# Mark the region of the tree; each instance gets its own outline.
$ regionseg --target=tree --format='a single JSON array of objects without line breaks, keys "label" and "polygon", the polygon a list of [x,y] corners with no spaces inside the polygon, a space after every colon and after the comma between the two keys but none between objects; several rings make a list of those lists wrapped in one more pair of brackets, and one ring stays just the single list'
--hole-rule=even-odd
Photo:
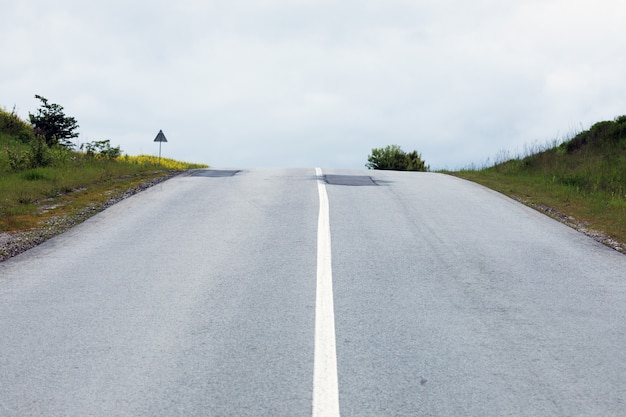
[{"label": "tree", "polygon": [[415,150],[409,153],[404,152],[398,145],[390,145],[384,148],[373,148],[371,155],[368,156],[368,161],[365,166],[369,169],[407,171],[428,171],[428,167],[422,159],[420,154]]},{"label": "tree", "polygon": [[41,101],[41,106],[35,115],[29,113],[30,121],[34,128],[35,134],[43,136],[47,145],[51,147],[57,144],[70,149],[75,146],[70,140],[79,136],[75,131],[79,126],[74,117],[68,117],[64,114],[62,106],[53,103],[49,104],[47,99],[38,95],[34,96]]}]

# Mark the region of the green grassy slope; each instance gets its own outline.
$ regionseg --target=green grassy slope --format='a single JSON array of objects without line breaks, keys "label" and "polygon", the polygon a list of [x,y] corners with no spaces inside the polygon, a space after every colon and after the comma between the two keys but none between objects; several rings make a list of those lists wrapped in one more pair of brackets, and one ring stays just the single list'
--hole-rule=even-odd
[{"label": "green grassy slope", "polygon": [[[626,116],[620,116],[614,120],[600,122],[560,145],[523,157],[511,159],[481,170],[464,170],[450,174],[477,182],[503,193],[581,227],[601,232],[609,238],[622,243],[626,243]],[[617,248],[625,245],[611,245]]]},{"label": "green grassy slope", "polygon": [[36,228],[52,217],[72,215],[90,206],[97,205],[147,181],[171,175],[173,171],[205,167],[207,165],[183,163],[169,159],[157,159],[153,157],[127,157],[111,158],[102,155],[71,151],[61,147],[49,147],[43,142],[36,139],[30,124],[21,120],[14,114],[0,109],[0,233]]}]

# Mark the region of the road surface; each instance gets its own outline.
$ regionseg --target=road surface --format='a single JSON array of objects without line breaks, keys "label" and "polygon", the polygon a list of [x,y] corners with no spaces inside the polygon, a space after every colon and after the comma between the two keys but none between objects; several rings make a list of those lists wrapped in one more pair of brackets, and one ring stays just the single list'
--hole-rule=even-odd
[{"label": "road surface", "polygon": [[253,169],[245,170],[205,170],[179,176],[121,202],[71,230],[0,265],[0,416],[470,416],[625,416],[626,407],[626,257],[545,216],[481,186],[441,174],[396,172],[299,169]]}]

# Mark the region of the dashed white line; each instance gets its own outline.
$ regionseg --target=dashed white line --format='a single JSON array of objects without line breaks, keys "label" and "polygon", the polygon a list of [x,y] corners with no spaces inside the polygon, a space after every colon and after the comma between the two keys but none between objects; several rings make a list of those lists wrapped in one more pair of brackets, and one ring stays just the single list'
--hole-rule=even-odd
[{"label": "dashed white line", "polygon": [[312,417],[340,417],[339,407],[338,384],[333,294],[332,277],[331,244],[328,197],[321,169],[316,167],[320,205],[318,223],[317,258],[317,279],[315,325],[313,404],[312,409]]}]

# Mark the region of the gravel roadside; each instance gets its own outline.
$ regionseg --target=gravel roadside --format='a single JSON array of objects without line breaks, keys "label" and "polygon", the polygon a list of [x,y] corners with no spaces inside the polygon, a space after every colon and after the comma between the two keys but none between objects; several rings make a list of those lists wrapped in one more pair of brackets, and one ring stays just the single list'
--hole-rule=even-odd
[{"label": "gravel roadside", "polygon": [[587,223],[578,220],[573,217],[566,215],[551,207],[544,205],[530,203],[518,198],[513,198],[517,201],[545,214],[562,223],[609,247],[621,253],[626,254],[626,243],[619,242],[611,238],[604,232],[590,229]]},{"label": "gravel roadside", "polygon": [[54,217],[42,223],[40,227],[23,231],[4,233],[0,233],[0,262],[17,255],[65,231],[122,200],[164,181],[181,174],[181,171],[173,171],[164,176],[144,181],[140,184],[114,196],[102,203],[89,205],[78,213],[73,215]]},{"label": "gravel roadside", "polygon": [[[24,231],[5,233],[0,233],[0,262],[17,255],[65,231],[122,200],[140,192],[152,186],[178,175],[186,175],[176,170],[164,176],[146,181],[115,196],[102,203],[88,206],[75,215],[54,217],[45,222],[38,228]],[[626,254],[626,244],[612,239],[605,234],[588,228],[586,223],[580,222],[573,218],[565,215],[552,208],[542,205],[529,204],[519,199],[515,199],[534,208],[554,218],[605,245]]]}]

